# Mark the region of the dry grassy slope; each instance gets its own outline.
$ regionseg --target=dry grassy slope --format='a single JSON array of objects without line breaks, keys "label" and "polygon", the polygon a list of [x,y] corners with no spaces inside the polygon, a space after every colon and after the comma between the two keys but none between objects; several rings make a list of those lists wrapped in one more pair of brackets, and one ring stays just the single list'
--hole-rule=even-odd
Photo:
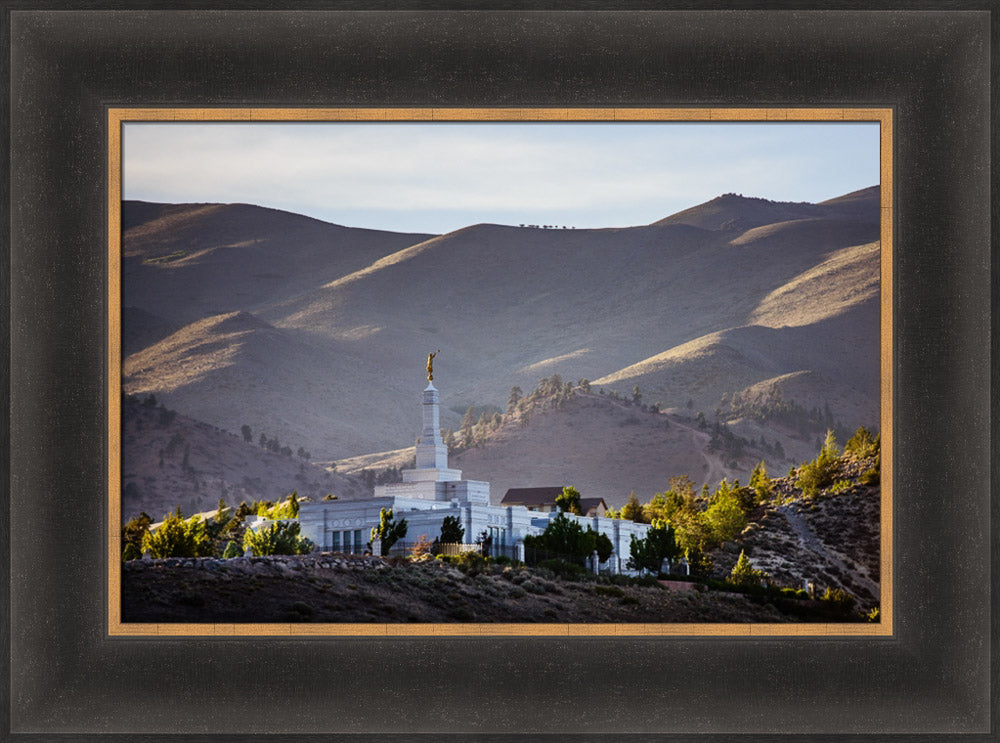
[{"label": "dry grassy slope", "polygon": [[[276,431],[287,430],[320,457],[338,457],[409,445],[420,427],[417,400],[427,351],[441,348],[437,368],[447,408],[488,403],[503,405],[512,384],[529,389],[541,377],[560,372],[566,379],[614,377],[632,388],[620,370],[706,335],[782,314],[780,288],[807,275],[840,250],[877,239],[878,191],[848,199],[841,205],[776,216],[797,219],[769,230],[711,231],[682,221],[698,222],[699,206],[671,224],[608,230],[543,230],[481,225],[413,244],[406,237],[355,231],[249,207],[197,207],[179,208],[126,230],[126,251],[134,261],[200,245],[194,225],[223,222],[212,248],[165,263],[140,265],[141,282],[128,273],[139,307],[165,318],[156,308],[193,302],[182,315],[224,314],[252,301],[254,314],[273,327],[254,330],[227,350],[233,363],[175,388],[173,405],[227,427],[257,418]],[[722,391],[696,389],[706,377],[694,373],[686,386],[660,383],[659,396],[647,394],[645,399],[678,406],[693,396],[709,407]],[[728,199],[725,205],[733,219],[746,221],[746,212],[761,208],[760,200]],[[334,250],[321,240],[302,240],[287,230],[290,222],[302,233],[347,234]],[[855,334],[841,352],[828,355],[844,363],[829,375],[834,380],[851,368]],[[736,369],[721,346],[704,355],[722,369]],[[146,359],[144,388],[155,390],[159,364]],[[288,364],[280,337],[295,344],[296,365]],[[265,339],[255,355],[243,350],[257,334]],[[378,242],[358,249],[357,232]],[[762,359],[779,374],[797,370]],[[253,221],[263,238],[240,230]],[[753,384],[767,378],[756,375],[735,382]],[[456,426],[457,418],[448,413],[442,425]],[[243,219],[222,219],[235,208]],[[732,391],[738,384],[718,381],[720,387]],[[724,215],[716,203],[711,220]],[[164,364],[172,363],[170,354],[158,355]],[[281,279],[259,278],[280,271]],[[781,336],[772,345],[783,353]],[[251,357],[256,367],[244,374]]]},{"label": "dry grassy slope", "polygon": [[[594,381],[599,384],[627,390],[637,383],[648,400],[661,400],[667,405],[676,405],[686,397],[708,414],[724,404],[721,397],[746,390],[759,394],[773,387],[780,388],[785,399],[794,400],[807,408],[830,406],[836,419],[852,427],[859,425],[878,426],[879,379],[877,362],[879,351],[879,243],[868,243],[831,252],[824,260],[770,292],[747,316],[751,324],[707,334]],[[791,437],[773,430],[791,454],[801,446]],[[748,437],[766,433],[749,424],[735,430]],[[870,363],[851,363],[857,359],[868,359]]]},{"label": "dry grassy slope", "polygon": [[122,206],[123,249],[122,262],[123,306],[136,306],[171,322],[186,323],[211,315],[238,310],[254,311],[270,303],[319,286],[365,266],[380,257],[428,238],[422,234],[404,234],[344,227],[277,210],[242,204],[154,204],[126,200]]},{"label": "dry grassy slope", "polygon": [[595,394],[586,395],[579,392],[561,408],[532,413],[526,426],[511,421],[492,434],[482,447],[469,449],[450,458],[451,465],[463,470],[465,477],[491,482],[491,501],[498,504],[509,488],[540,486],[573,486],[585,497],[603,497],[610,508],[622,505],[633,490],[643,502],[667,489],[669,477],[686,475],[699,484],[707,482],[714,486],[724,477],[742,477],[764,455],[753,449],[733,468],[732,462],[708,451],[709,435],[681,417],[648,412]]},{"label": "dry grassy slope", "polygon": [[[339,342],[330,341],[319,346],[296,331],[271,326],[248,312],[237,312],[203,319],[128,357],[123,366],[123,387],[128,394],[154,393],[169,407],[187,412],[226,430],[238,431],[244,423],[282,441],[296,442],[317,456],[330,452],[382,449],[399,441],[413,441],[414,430],[419,430],[419,408],[415,402],[408,410],[409,418],[393,406],[372,404],[372,381],[378,377],[379,368],[367,360],[351,357]],[[368,426],[359,428],[357,421],[364,420]],[[384,391],[384,383],[378,383],[378,391]],[[357,378],[367,379],[362,388]]]},{"label": "dry grassy slope", "polygon": [[[254,430],[254,443],[247,444],[239,433],[228,432],[178,414],[168,423],[162,423],[159,408],[145,406],[136,401],[127,401],[123,406],[122,458],[123,522],[145,511],[156,521],[179,505],[186,515],[215,508],[220,497],[229,505],[238,505],[241,500],[276,500],[295,489],[301,496],[320,497],[330,492],[346,498],[361,495],[361,490],[352,479],[327,472],[322,468],[298,458],[267,452],[256,444],[259,431]],[[285,442],[295,450],[299,447],[293,439]],[[183,467],[186,452],[189,468]],[[164,462],[160,467],[160,451]]]}]

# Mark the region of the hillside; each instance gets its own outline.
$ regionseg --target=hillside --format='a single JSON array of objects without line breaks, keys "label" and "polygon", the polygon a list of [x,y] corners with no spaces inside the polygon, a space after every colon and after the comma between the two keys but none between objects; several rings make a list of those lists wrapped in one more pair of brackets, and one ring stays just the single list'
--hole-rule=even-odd
[{"label": "hillside", "polygon": [[407,623],[658,623],[677,622],[778,623],[812,621],[858,622],[857,615],[833,613],[820,602],[773,599],[764,602],[736,592],[695,590],[693,585],[669,588],[651,579],[642,582],[584,576],[578,580],[562,580],[546,570],[492,564],[477,574],[468,574],[440,561],[408,563],[325,553],[292,557],[166,559],[149,561],[135,560],[123,564],[123,622]]},{"label": "hillside", "polygon": [[157,204],[126,200],[122,205],[122,305],[137,307],[173,323],[184,324],[212,315],[239,310],[254,311],[269,304],[321,285],[365,266],[387,253],[421,241],[430,236],[419,234],[404,234],[344,227],[287,212],[245,204]]},{"label": "hillside", "polygon": [[717,578],[728,575],[742,549],[756,568],[762,569],[781,585],[801,587],[804,581],[813,581],[817,587],[840,588],[856,598],[859,605],[868,609],[880,605],[880,540],[881,488],[877,485],[865,485],[860,482],[860,475],[877,464],[874,457],[859,459],[844,457],[838,461],[835,479],[844,483],[843,489],[827,488],[814,497],[806,497],[790,477],[776,478],[772,484],[778,499],[759,508],[752,514],[750,523],[738,538],[713,554]]},{"label": "hillside", "polygon": [[[444,400],[442,426],[459,428],[460,412],[470,405],[504,408],[512,386],[529,387],[554,373],[628,395],[637,383],[646,400],[689,418],[701,410],[713,424],[716,410],[746,438],[779,438],[792,455],[812,445],[816,430],[802,431],[761,414],[750,420],[726,401],[785,395],[807,410],[827,408],[843,428],[878,425],[878,187],[817,204],[784,204],[728,195],[643,227],[564,231],[479,224],[442,236],[406,235],[348,228],[247,205],[124,205],[123,280],[128,348],[123,384],[130,394],[155,394],[170,407],[222,429],[237,430],[244,422],[300,444],[322,461],[410,447],[420,427],[419,397],[427,351],[441,349],[436,367]],[[529,456],[533,477],[556,478],[551,462],[579,460],[570,450],[590,451],[579,459],[601,458],[626,429],[605,415],[606,432],[575,426],[587,439],[540,436],[524,451],[511,441],[504,453]],[[615,458],[618,472],[637,466],[624,448]],[[480,465],[469,451],[468,477]]]},{"label": "hillside", "polygon": [[[776,440],[725,440],[730,430],[716,423],[700,423],[693,415],[659,413],[653,406],[594,387],[566,386],[557,375],[542,380],[537,388],[524,396],[507,414],[488,415],[469,429],[468,439],[462,427],[453,432],[450,466],[463,470],[463,477],[490,482],[491,502],[498,505],[509,488],[572,485],[585,497],[602,497],[610,508],[620,507],[633,491],[643,500],[666,489],[670,477],[687,475],[698,484],[716,485],[724,478],[746,478],[746,473],[764,458],[773,471],[785,470],[794,460],[772,449]],[[380,474],[391,468],[412,467],[413,447],[338,460],[337,471],[358,476],[366,469]],[[785,436],[804,451],[813,451],[813,443]]]},{"label": "hillside", "polygon": [[[329,492],[344,498],[361,495],[365,492],[353,479],[332,473],[300,456],[270,452],[258,445],[259,430],[254,429],[250,444],[238,433],[228,432],[179,414],[148,400],[129,397],[124,400],[122,408],[122,514],[124,523],[144,510],[155,521],[180,506],[186,514],[215,509],[220,498],[233,507],[243,501],[276,500],[295,489],[301,497],[321,498]],[[286,445],[298,450],[295,440],[289,440]]]}]

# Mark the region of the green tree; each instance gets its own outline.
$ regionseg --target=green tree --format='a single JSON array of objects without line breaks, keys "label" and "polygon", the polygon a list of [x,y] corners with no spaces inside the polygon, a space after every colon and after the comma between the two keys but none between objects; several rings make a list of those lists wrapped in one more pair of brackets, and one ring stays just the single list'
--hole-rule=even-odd
[{"label": "green tree", "polygon": [[866,458],[879,453],[880,437],[873,436],[869,430],[863,426],[858,428],[851,438],[847,442],[844,449],[845,453],[849,453],[858,458]]},{"label": "green tree", "polygon": [[638,523],[647,523],[644,513],[644,510],[637,497],[634,491],[632,491],[627,501],[623,506],[621,510],[621,518]]},{"label": "green tree", "polygon": [[122,561],[129,561],[141,558],[141,553],[138,547],[134,543],[128,542],[125,547],[122,554]]},{"label": "green tree", "polygon": [[205,524],[198,515],[186,520],[181,517],[178,509],[176,513],[169,515],[155,531],[148,531],[144,534],[142,542],[142,552],[149,551],[154,558],[211,556],[212,552],[212,545],[207,533]]},{"label": "green tree", "polygon": [[832,430],[828,430],[825,440],[816,459],[799,467],[797,471],[797,485],[806,497],[814,497],[822,489],[832,484],[838,463],[839,451],[836,444]]},{"label": "green tree", "polygon": [[632,399],[633,404],[637,405],[641,404],[642,397],[640,389],[637,384],[633,386]]},{"label": "green tree", "polygon": [[680,550],[677,544],[673,528],[665,520],[654,520],[644,539],[637,539],[633,534],[630,541],[630,557],[627,565],[632,569],[647,569],[653,572],[658,573],[665,558],[673,559],[680,555]]},{"label": "green tree", "polygon": [[241,433],[245,442],[250,443],[253,439],[252,431],[251,427],[247,424],[243,424],[241,427]]},{"label": "green tree", "polygon": [[568,518],[563,512],[549,522],[543,534],[524,538],[526,546],[569,557],[584,558],[588,557],[596,550],[601,560],[606,561],[613,550],[613,545],[608,537],[595,531],[589,526],[585,529],[574,519]]},{"label": "green tree", "polygon": [[141,550],[144,535],[148,533],[151,522],[150,516],[143,511],[136,517],[127,522],[122,529],[122,541],[123,547],[130,544]]},{"label": "green tree", "polygon": [[506,409],[507,415],[512,415],[516,410],[520,401],[523,399],[523,390],[518,386],[514,386],[511,390]]},{"label": "green tree", "polygon": [[570,486],[564,486],[561,493],[555,499],[555,504],[560,512],[566,513],[566,512],[578,515],[582,515],[580,503],[580,493],[574,488]]},{"label": "green tree", "polygon": [[772,483],[767,470],[765,461],[761,460],[751,473],[750,482],[750,486],[754,491],[759,502],[769,499],[772,494]]},{"label": "green tree", "polygon": [[271,520],[290,519],[297,518],[299,511],[299,503],[297,497],[297,491],[292,491],[285,500],[277,504],[263,503],[258,506],[257,515],[262,518]]},{"label": "green tree", "polygon": [[722,543],[732,540],[743,530],[747,523],[746,515],[740,504],[736,492],[730,489],[727,482],[723,480],[715,494],[713,495],[709,506],[704,513],[705,522],[709,529],[715,542]]},{"label": "green tree", "polygon": [[464,536],[464,529],[461,525],[459,518],[456,516],[446,516],[443,520],[439,540],[442,543],[462,543]]},{"label": "green tree", "polygon": [[278,521],[258,530],[248,529],[245,534],[243,544],[244,551],[248,548],[252,549],[254,556],[307,554],[313,550],[315,546],[310,540],[300,536],[300,523],[293,521]]},{"label": "green tree", "polygon": [[732,584],[749,587],[761,585],[761,581],[767,580],[770,577],[764,571],[754,568],[750,560],[746,557],[745,552],[741,550],[739,557],[726,581]]},{"label": "green tree", "polygon": [[381,540],[381,554],[386,555],[394,544],[400,539],[406,536],[408,525],[406,519],[400,519],[397,523],[393,518],[393,513],[392,509],[384,509],[380,509],[379,520],[379,526],[371,528],[370,539],[373,541],[377,538]]}]

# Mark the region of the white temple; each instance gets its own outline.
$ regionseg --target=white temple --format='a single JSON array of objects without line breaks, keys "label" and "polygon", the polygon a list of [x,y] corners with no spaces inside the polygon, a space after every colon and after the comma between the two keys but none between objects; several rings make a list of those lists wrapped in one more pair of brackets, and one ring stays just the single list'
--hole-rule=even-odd
[{"label": "white temple", "polygon": [[[375,487],[374,497],[354,500],[336,500],[301,503],[298,516],[302,536],[309,538],[323,551],[359,553],[369,550],[371,529],[378,526],[381,509],[392,509],[394,520],[406,519],[408,526],[405,542],[412,544],[424,535],[431,542],[440,535],[443,519],[448,516],[457,517],[464,530],[464,543],[473,543],[486,536],[492,554],[524,559],[523,536],[541,534],[558,513],[534,511],[522,506],[490,505],[490,487],[488,482],[462,479],[462,471],[449,468],[447,448],[440,435],[439,414],[439,392],[433,384],[430,359],[428,366],[428,386],[423,390],[422,409],[423,428],[416,449],[416,467],[402,471],[402,482]],[[628,561],[631,536],[644,538],[650,526],[626,520],[567,514],[569,518],[608,536],[614,548],[614,554],[602,567],[619,573]],[[259,519],[248,526],[256,529],[269,523]]]}]

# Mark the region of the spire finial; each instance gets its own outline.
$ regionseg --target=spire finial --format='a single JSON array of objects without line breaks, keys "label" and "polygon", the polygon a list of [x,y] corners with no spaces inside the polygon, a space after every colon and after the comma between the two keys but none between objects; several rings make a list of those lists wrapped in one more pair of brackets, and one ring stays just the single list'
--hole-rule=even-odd
[{"label": "spire finial", "polygon": [[433,361],[437,354],[440,353],[440,348],[436,351],[428,354],[427,367],[428,381],[433,381]]}]

